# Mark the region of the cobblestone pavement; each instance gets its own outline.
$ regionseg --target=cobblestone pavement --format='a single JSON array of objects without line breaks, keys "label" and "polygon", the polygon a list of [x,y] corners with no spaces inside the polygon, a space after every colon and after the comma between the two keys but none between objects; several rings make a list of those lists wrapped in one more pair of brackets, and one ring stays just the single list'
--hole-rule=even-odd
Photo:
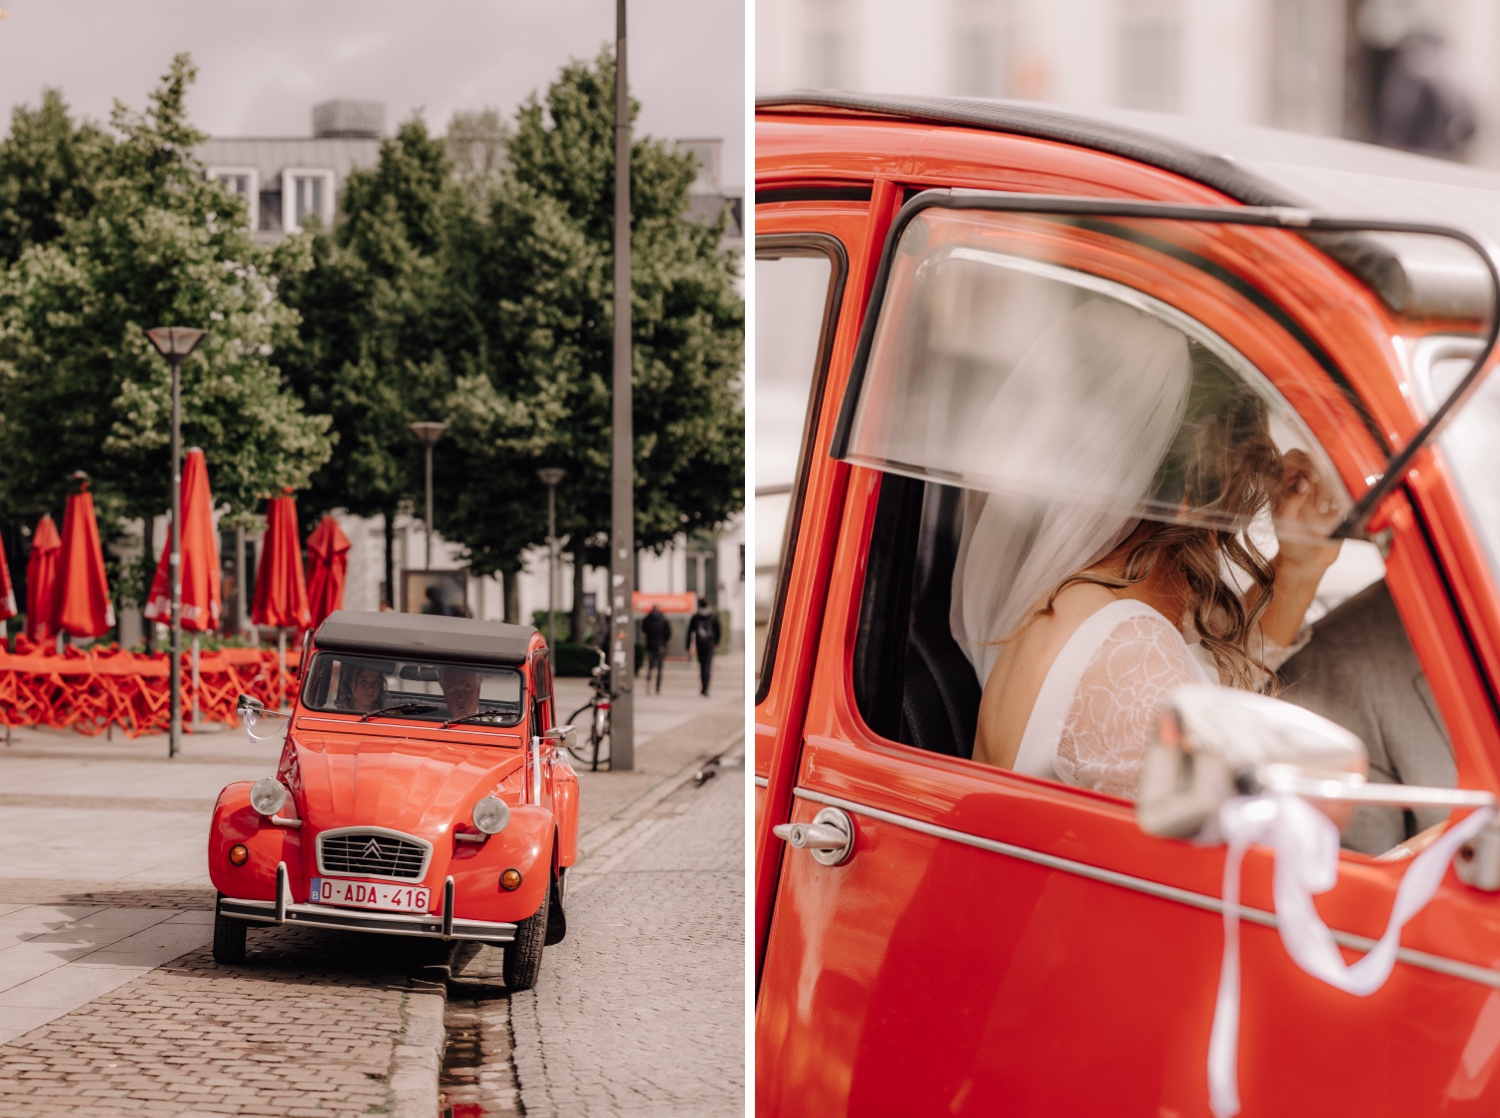
[{"label": "cobblestone pavement", "polygon": [[[168,762],[163,738],[109,741],[41,731],[16,731],[11,748],[0,748],[0,1089],[0,1115],[236,1114],[279,1115],[390,1113],[404,1090],[392,1059],[432,1031],[410,1008],[433,1005],[435,944],[299,928],[252,930],[249,966],[218,969],[207,952],[213,896],[203,859],[208,809],[222,784],[269,773],[277,746],[249,744],[239,732],[188,736],[183,756]],[[670,794],[706,753],[730,746],[741,723],[741,656],[715,664],[724,695],[690,701],[676,686],[695,666],[670,665],[667,690],[638,699],[636,772],[582,774],[582,847],[588,858],[575,877],[569,941],[549,949],[537,1000],[473,998],[474,1032],[503,1030],[507,1044],[491,1043],[477,1073],[499,1099],[509,1087],[511,1104],[487,1113],[518,1113],[517,1074],[527,1067],[525,1113],[738,1113],[743,1105],[743,847],[737,845],[729,875],[699,860],[658,865],[668,844],[703,837],[664,829],[685,812],[674,804],[718,805],[704,825],[714,848],[743,841],[743,768],[721,770],[725,778]],[[602,1053],[622,1043],[638,1057],[641,1086],[601,1091],[590,1075],[635,1074]],[[689,1086],[678,1065],[712,1084],[719,1050],[732,1054],[721,1081],[685,1108],[675,1102]],[[592,1017],[592,1032],[561,1012],[568,997],[590,997],[593,1013],[631,1013],[620,1025]],[[699,1008],[655,1004],[667,988],[686,1000],[710,995],[719,1008],[710,1027]],[[639,1004],[602,997],[585,973],[592,964],[599,978],[637,991]],[[576,1098],[545,1071],[562,1060],[581,1076]],[[587,697],[584,681],[558,681],[565,714]],[[720,986],[697,958],[717,950],[732,958]],[[655,952],[670,977],[654,981],[640,967]],[[659,1051],[674,1020],[683,1025],[670,1061]],[[636,874],[641,893],[610,880]],[[642,835],[654,826],[660,838],[642,853]],[[655,945],[628,951],[635,936],[652,936]],[[688,961],[666,951],[675,936]],[[512,1032],[519,1037],[514,1065],[507,1049]],[[644,861],[618,861],[634,850]]]},{"label": "cobblestone pavement", "polygon": [[[486,1113],[504,1116],[512,1096],[526,1116],[666,1115],[699,1116],[737,1115],[744,1112],[744,768],[727,767],[700,786],[689,780],[630,820],[579,862],[570,882],[568,939],[546,950],[540,982],[534,990],[479,1003],[484,1041],[498,1051],[484,1066],[492,1080]],[[500,952],[485,947],[458,966],[457,977],[471,983],[500,985]],[[710,715],[689,716],[683,727],[708,728]],[[605,819],[592,828],[599,835],[611,824]],[[454,1100],[483,1093],[457,1091]],[[699,736],[696,757],[704,756]]]}]

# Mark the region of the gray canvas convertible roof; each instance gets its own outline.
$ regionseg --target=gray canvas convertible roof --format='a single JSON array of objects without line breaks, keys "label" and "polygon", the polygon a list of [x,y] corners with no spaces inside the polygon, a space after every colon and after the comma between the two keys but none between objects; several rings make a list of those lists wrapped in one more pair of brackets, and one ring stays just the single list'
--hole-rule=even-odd
[{"label": "gray canvas convertible roof", "polygon": [[397,658],[424,659],[517,666],[524,663],[529,644],[536,631],[533,627],[447,616],[385,612],[360,612],[342,610],[331,613],[315,632],[315,645],[321,649]]},{"label": "gray canvas convertible roof", "polygon": [[[1493,243],[1500,243],[1500,175],[1489,171],[1366,144],[1178,116],[1113,109],[1073,111],[1030,103],[917,96],[887,96],[825,91],[798,91],[756,98],[758,109],[782,111],[835,109],[1047,139],[1125,157],[1200,182],[1245,205],[1303,207],[1330,216],[1434,222],[1457,226]],[[1485,272],[1425,237],[1315,236],[1321,248],[1362,278],[1391,309],[1411,314],[1487,315],[1494,305]]]}]

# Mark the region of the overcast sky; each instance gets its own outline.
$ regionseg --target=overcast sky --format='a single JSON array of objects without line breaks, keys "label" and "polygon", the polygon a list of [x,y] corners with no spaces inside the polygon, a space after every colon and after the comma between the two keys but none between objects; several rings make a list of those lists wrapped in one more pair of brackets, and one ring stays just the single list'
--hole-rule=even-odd
[{"label": "overcast sky", "polygon": [[[36,102],[43,86],[60,87],[75,114],[105,121],[116,96],[139,109],[176,52],[189,50],[200,70],[188,104],[195,125],[214,136],[310,136],[312,105],[338,96],[384,102],[388,129],[419,107],[433,130],[442,131],[454,109],[496,106],[508,117],[531,91],[544,89],[568,58],[592,58],[614,35],[614,3],[607,0],[33,0],[0,0],[9,17],[0,21],[0,131],[8,132],[11,106]],[[663,138],[723,138],[725,185],[744,185],[744,0],[629,0],[628,65],[632,93],[642,105],[636,132]]]}]

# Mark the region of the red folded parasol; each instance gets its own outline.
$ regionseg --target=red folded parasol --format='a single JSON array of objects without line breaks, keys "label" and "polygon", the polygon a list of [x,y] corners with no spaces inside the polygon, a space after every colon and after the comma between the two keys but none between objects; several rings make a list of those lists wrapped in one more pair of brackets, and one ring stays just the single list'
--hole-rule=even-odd
[{"label": "red folded parasol", "polygon": [[[182,477],[181,507],[183,517],[181,563],[181,623],[184,630],[205,632],[218,628],[221,612],[221,572],[217,538],[212,515],[212,501],[204,453],[197,447],[187,450]],[[163,549],[148,601],[143,611],[145,618],[170,622],[170,538]]]},{"label": "red folded parasol", "polygon": [[309,594],[309,603],[312,627],[316,627],[331,613],[341,608],[346,580],[350,541],[338,526],[333,515],[325,515],[307,541]]},{"label": "red folded parasol", "polygon": [[93,502],[86,475],[76,474],[81,490],[69,497],[65,511],[62,539],[51,611],[52,632],[65,632],[74,637],[95,638],[114,626],[115,618],[109,596],[102,551]]},{"label": "red folded parasol", "polygon": [[298,629],[310,628],[311,620],[298,531],[294,499],[288,494],[271,501],[266,514],[267,528],[262,544],[251,617],[256,626]]},{"label": "red folded parasol", "polygon": [[56,585],[56,576],[61,540],[52,517],[48,514],[42,516],[33,534],[27,568],[27,638],[40,643],[48,640],[57,633],[51,622],[51,607]]},{"label": "red folded parasol", "polygon": [[[2,540],[0,542],[0,621],[6,620],[16,615],[18,611]],[[4,645],[4,634],[0,631],[0,645]]]}]

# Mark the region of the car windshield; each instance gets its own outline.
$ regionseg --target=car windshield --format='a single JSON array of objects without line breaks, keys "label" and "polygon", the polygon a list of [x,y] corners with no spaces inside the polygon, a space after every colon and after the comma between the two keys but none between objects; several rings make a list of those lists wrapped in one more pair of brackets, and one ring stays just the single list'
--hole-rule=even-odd
[{"label": "car windshield", "polygon": [[315,654],[302,691],[302,704],[311,710],[440,723],[464,718],[471,725],[516,725],[522,718],[523,679],[517,670],[486,665],[381,658],[349,653],[323,651]]}]

